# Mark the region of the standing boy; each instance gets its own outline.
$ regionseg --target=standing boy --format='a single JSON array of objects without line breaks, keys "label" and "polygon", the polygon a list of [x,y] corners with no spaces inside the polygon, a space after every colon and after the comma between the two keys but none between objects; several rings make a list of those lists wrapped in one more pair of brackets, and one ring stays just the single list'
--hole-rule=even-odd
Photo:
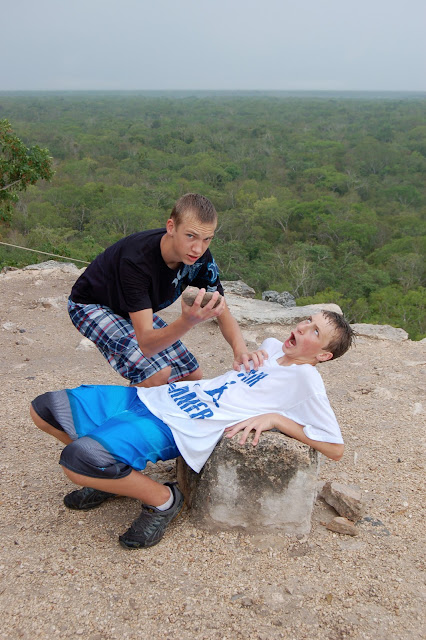
[{"label": "standing boy", "polygon": [[[147,387],[156,386],[181,379],[198,380],[203,376],[196,359],[179,339],[196,324],[216,317],[223,335],[234,351],[234,368],[244,364],[248,370],[249,355],[239,327],[223,299],[214,307],[222,291],[217,266],[209,249],[217,224],[217,212],[209,199],[197,194],[186,194],[177,201],[165,228],[136,233],[117,242],[108,248],[89,265],[73,286],[68,304],[68,309],[72,322],[83,335],[93,341],[112,367],[133,385]],[[168,326],[155,312],[170,306],[189,284],[201,289],[192,307],[182,303],[181,315]],[[205,290],[215,292],[210,302],[202,309],[201,303]]]}]

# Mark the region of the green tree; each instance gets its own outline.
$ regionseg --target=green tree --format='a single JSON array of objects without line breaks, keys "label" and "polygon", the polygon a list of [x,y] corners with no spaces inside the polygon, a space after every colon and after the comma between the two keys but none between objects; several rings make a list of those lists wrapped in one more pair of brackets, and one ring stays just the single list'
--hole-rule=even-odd
[{"label": "green tree", "polygon": [[14,204],[18,201],[17,192],[26,190],[29,185],[33,185],[40,179],[50,180],[53,175],[52,160],[47,149],[43,149],[36,145],[28,148],[24,144],[13,132],[8,120],[4,119],[0,121],[0,219],[6,222],[10,221]]},{"label": "green tree", "polygon": [[371,314],[371,321],[380,324],[389,324],[396,327],[403,327],[408,333],[411,340],[419,340],[426,336],[426,289],[421,287],[405,292],[401,286],[393,285],[378,290],[372,294],[369,301]]}]

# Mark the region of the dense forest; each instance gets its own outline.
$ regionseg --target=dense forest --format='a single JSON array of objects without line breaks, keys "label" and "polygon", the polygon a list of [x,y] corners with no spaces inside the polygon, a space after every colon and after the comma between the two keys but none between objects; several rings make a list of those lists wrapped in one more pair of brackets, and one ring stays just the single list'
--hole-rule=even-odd
[{"label": "dense forest", "polygon": [[[48,147],[56,172],[51,182],[39,182],[21,194],[12,214],[0,220],[0,241],[88,261],[117,239],[139,230],[163,226],[176,199],[188,191],[203,193],[212,200],[219,212],[219,225],[212,249],[224,280],[242,279],[260,293],[267,289],[292,292],[300,305],[310,302],[337,302],[352,322],[386,323],[405,328],[413,340],[425,337],[425,205],[424,182],[426,159],[425,99],[421,96],[380,99],[325,97],[235,96],[155,96],[132,94],[9,94],[0,94],[0,118],[7,118],[24,144]],[[45,256],[0,246],[0,265],[19,266],[45,260]]]}]

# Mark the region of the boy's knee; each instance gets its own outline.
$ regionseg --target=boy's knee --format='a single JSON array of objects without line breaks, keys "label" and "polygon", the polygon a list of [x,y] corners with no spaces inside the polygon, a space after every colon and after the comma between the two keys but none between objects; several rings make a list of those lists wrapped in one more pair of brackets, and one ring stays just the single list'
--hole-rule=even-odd
[{"label": "boy's knee", "polygon": [[85,445],[85,438],[81,438],[70,443],[62,450],[59,463],[63,466],[64,471],[69,478],[71,473],[87,475],[88,469],[92,469],[96,466],[90,451]]},{"label": "boy's knee", "polygon": [[200,366],[196,370],[186,376],[183,377],[182,380],[189,381],[201,380],[203,377],[203,372]]},{"label": "boy's knee", "polygon": [[36,426],[39,426],[38,422],[41,420],[39,415],[38,415],[34,409],[32,404],[30,404],[29,413],[30,411],[30,416]]},{"label": "boy's knee", "polygon": [[75,482],[75,476],[80,476],[103,479],[115,479],[127,476],[132,469],[126,464],[118,461],[97,441],[88,436],[84,436],[67,445],[63,450],[60,457],[60,463],[63,467],[66,474],[71,480]]},{"label": "boy's knee", "polygon": [[[47,428],[51,427],[37,412],[34,408],[33,403],[31,403],[30,408],[30,416],[36,426],[40,429],[44,431],[46,431]],[[37,401],[37,397],[33,402]]]},{"label": "boy's knee", "polygon": [[136,386],[148,388],[150,387],[159,386],[167,384],[171,373],[171,366],[169,366],[163,369],[162,369],[143,381],[134,385]]}]

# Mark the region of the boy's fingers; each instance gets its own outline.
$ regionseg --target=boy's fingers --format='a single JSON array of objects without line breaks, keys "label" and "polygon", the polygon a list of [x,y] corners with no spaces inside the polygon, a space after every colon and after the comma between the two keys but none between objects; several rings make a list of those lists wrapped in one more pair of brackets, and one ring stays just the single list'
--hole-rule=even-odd
[{"label": "boy's fingers", "polygon": [[206,292],[206,289],[202,288],[203,289],[200,289],[195,299],[194,304],[196,304],[201,307],[201,303]]},{"label": "boy's fingers", "polygon": [[255,446],[258,444],[262,431],[261,427],[257,427],[256,430],[256,432],[252,442],[253,446]]},{"label": "boy's fingers", "polygon": [[[204,306],[204,309],[209,309],[209,310],[213,309],[213,308],[219,297],[219,292],[217,291],[215,291],[212,296],[208,303]],[[202,300],[204,296],[201,299],[201,303],[202,301]]]},{"label": "boy's fingers", "polygon": [[247,373],[248,372],[249,372],[251,368],[249,364],[249,361],[248,354],[244,354],[241,356],[242,362],[242,363]]},{"label": "boy's fingers", "polygon": [[251,421],[250,421],[246,427],[244,429],[243,435],[239,442],[239,444],[245,444],[245,443],[247,440],[248,436],[254,427],[252,426]]},{"label": "boy's fingers", "polygon": [[254,369],[257,370],[259,365],[259,359],[256,353],[255,352],[251,354],[251,359],[253,366]]}]

